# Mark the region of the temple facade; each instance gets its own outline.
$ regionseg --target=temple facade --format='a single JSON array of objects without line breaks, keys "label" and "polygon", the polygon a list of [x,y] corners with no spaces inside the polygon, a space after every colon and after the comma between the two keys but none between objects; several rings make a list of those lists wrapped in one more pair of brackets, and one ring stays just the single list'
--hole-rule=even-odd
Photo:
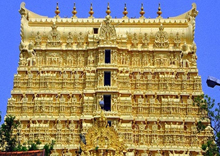
[{"label": "temple facade", "polygon": [[[60,18],[58,5],[53,18],[38,15],[25,8],[25,4],[23,2],[20,9],[21,19],[21,37],[19,63],[14,79],[14,84],[10,99],[8,99],[7,114],[14,115],[21,124],[19,128],[19,139],[21,143],[38,139],[44,144],[56,140],[52,156],[64,155],[109,156],[178,156],[202,156],[201,146],[212,133],[210,125],[203,131],[198,134],[196,124],[201,117],[197,106],[193,105],[193,99],[197,96],[203,94],[201,86],[201,78],[198,74],[196,50],[196,45],[194,41],[195,25],[195,19],[198,13],[194,3],[192,9],[177,17],[162,18],[160,6],[157,11],[158,17],[154,19],[145,18],[143,6],[141,7],[140,18],[128,18],[126,6],[125,6],[122,18],[112,18],[110,8],[108,4],[105,18],[93,18],[93,9],[91,5],[88,18],[78,18],[75,5],[72,12],[73,16],[69,18]],[[204,121],[204,124],[209,124],[209,121]],[[99,106],[104,103],[103,109]]]}]

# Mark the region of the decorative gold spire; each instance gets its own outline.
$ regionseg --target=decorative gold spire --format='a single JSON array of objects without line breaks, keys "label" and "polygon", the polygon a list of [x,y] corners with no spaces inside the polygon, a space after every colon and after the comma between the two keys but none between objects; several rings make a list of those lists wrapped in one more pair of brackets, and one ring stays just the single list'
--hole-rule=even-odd
[{"label": "decorative gold spire", "polygon": [[77,13],[75,4],[74,2],[73,12],[72,10],[73,17],[77,17],[76,16]]},{"label": "decorative gold spire", "polygon": [[109,3],[108,4],[106,14],[107,12],[107,16],[108,15],[111,13]]},{"label": "decorative gold spire", "polygon": [[125,2],[124,12],[123,10],[124,17],[127,17],[128,12],[127,11],[126,4]]},{"label": "decorative gold spire", "polygon": [[57,1],[57,4],[55,12],[56,16],[54,17],[59,17],[59,12],[60,14],[58,3]]},{"label": "decorative gold spire", "polygon": [[161,17],[162,12],[161,9],[160,4],[159,2],[158,12],[157,10],[158,17]]},{"label": "decorative gold spire", "polygon": [[143,6],[143,2],[141,5],[141,12],[140,10],[141,17],[144,17],[145,12]]},{"label": "decorative gold spire", "polygon": [[93,9],[92,4],[91,2],[90,12],[89,10],[90,17],[93,17],[94,12]]}]

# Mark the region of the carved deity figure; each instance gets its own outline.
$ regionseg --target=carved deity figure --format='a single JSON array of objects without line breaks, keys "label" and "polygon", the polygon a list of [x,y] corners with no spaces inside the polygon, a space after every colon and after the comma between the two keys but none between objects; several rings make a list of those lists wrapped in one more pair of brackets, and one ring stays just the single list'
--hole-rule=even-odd
[{"label": "carved deity figure", "polygon": [[132,39],[131,43],[132,41],[132,46],[130,47],[134,48],[137,48],[138,46],[138,41],[139,43],[138,37],[136,33],[134,33]]},{"label": "carved deity figure", "polygon": [[71,131],[75,129],[75,125],[72,119],[68,127]]},{"label": "carved deity figure", "polygon": [[155,43],[154,44],[155,48],[168,48],[169,47],[168,34],[168,33],[164,31],[164,28],[162,24],[161,25],[159,28],[159,31],[156,33],[155,38]]},{"label": "carved deity figure", "polygon": [[118,99],[115,94],[114,96],[113,94],[112,105],[112,111],[117,111],[117,103]]},{"label": "carved deity figure", "polygon": [[175,37],[174,40],[174,46],[175,48],[179,48],[180,47],[181,39],[178,32],[177,32]]},{"label": "carved deity figure", "polygon": [[66,40],[66,47],[72,47],[73,41],[73,36],[71,32],[69,32]]},{"label": "carved deity figure", "polygon": [[103,44],[103,43],[107,44],[111,44],[116,42],[116,38],[117,38],[116,34],[116,30],[114,26],[112,24],[111,26],[110,18],[112,18],[108,15],[107,14],[105,21],[104,19],[104,24],[102,24],[100,28],[100,32],[99,37],[101,42],[99,43]]},{"label": "carved deity figure", "polygon": [[80,32],[78,37],[77,40],[77,47],[79,48],[83,48],[84,44],[84,37],[82,32]]},{"label": "carved deity figure", "polygon": [[41,44],[41,40],[42,42],[40,32],[38,31],[36,36],[35,39],[35,43],[36,47],[39,47]]},{"label": "carved deity figure", "polygon": [[83,67],[84,65],[84,58],[82,53],[80,53],[78,57],[78,63],[79,67]]},{"label": "carved deity figure", "polygon": [[61,45],[60,36],[59,31],[58,33],[57,27],[55,23],[53,23],[52,27],[51,25],[52,30],[50,32],[48,36],[47,45],[50,46],[54,47],[59,46]]},{"label": "carved deity figure", "polygon": [[91,52],[88,58],[88,65],[90,65],[94,64],[94,60],[93,53]]},{"label": "carved deity figure", "polygon": [[20,53],[19,61],[19,65],[24,66],[26,65],[26,60],[23,55],[24,54]]},{"label": "carved deity figure", "polygon": [[36,61],[36,53],[34,49],[33,41],[31,40],[28,46],[28,55],[27,62],[29,66],[31,66],[35,65]]},{"label": "carved deity figure", "polygon": [[118,72],[114,71],[112,77],[112,86],[118,85],[117,84],[117,80],[118,78],[117,73]]},{"label": "carved deity figure", "polygon": [[192,54],[191,61],[191,65],[192,67],[196,67],[197,65],[197,56],[195,52]]},{"label": "carved deity figure", "polygon": [[63,126],[60,120],[58,120],[58,122],[56,126],[57,130],[61,130]]},{"label": "carved deity figure", "polygon": [[142,40],[142,48],[147,48],[149,43],[150,42],[149,37],[147,33],[145,33]]},{"label": "carved deity figure", "polygon": [[188,49],[188,44],[187,46],[186,41],[182,47],[181,58],[181,66],[185,68],[188,67],[189,67],[188,52],[189,54]]},{"label": "carved deity figure", "polygon": [[103,86],[103,73],[101,72],[99,72],[98,78],[98,82],[99,86]]},{"label": "carved deity figure", "polygon": [[144,53],[142,59],[142,65],[143,67],[148,65],[148,53]]},{"label": "carved deity figure", "polygon": [[189,105],[193,105],[192,95],[190,95],[187,100],[187,104]]}]

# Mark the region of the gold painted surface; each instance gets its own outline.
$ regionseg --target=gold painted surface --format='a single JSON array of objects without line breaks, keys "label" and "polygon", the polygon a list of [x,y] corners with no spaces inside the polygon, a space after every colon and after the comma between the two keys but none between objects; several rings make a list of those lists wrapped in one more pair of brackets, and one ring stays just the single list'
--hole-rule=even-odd
[{"label": "gold painted surface", "polygon": [[[81,145],[82,155],[120,155],[124,154],[129,155],[154,156],[167,155],[195,156],[201,154],[201,145],[212,133],[212,129],[208,128],[203,132],[197,134],[196,125],[200,117],[198,108],[192,104],[194,97],[203,93],[201,86],[201,78],[198,74],[197,66],[196,45],[194,41],[195,19],[198,12],[194,3],[191,10],[179,16],[165,19],[160,16],[155,19],[148,19],[143,16],[137,19],[122,18],[113,20],[109,14],[104,19],[91,17],[87,19],[82,19],[75,16],[71,18],[50,18],[38,15],[28,10],[22,2],[20,11],[21,17],[21,36],[19,65],[14,78],[14,86],[9,100],[8,98],[7,114],[15,115],[21,123],[19,139],[21,143],[30,140],[40,139],[43,144],[56,139],[55,149],[52,155],[75,155]],[[111,111],[105,111],[101,113],[99,102],[104,95],[111,95]],[[111,86],[104,86],[104,71],[111,71]],[[111,50],[111,63],[105,63],[105,49]],[[87,144],[81,143],[80,134],[85,136]],[[106,121],[111,121],[111,126],[106,126]],[[98,33],[94,33],[94,28],[98,28]],[[110,14],[109,5],[106,13]],[[206,125],[210,121],[204,121]]]}]

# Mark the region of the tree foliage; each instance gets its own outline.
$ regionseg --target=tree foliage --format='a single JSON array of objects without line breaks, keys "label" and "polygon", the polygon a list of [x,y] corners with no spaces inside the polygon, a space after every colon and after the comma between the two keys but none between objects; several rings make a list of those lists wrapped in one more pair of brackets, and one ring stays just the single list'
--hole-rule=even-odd
[{"label": "tree foliage", "polygon": [[5,151],[14,151],[16,146],[18,142],[17,140],[17,136],[16,129],[18,128],[19,124],[19,122],[15,122],[15,116],[8,115],[8,117],[7,115],[4,122],[1,126],[0,131],[0,143],[1,147],[3,147]]},{"label": "tree foliage", "polygon": [[51,150],[52,151],[55,144],[55,142],[53,139],[52,142],[49,144],[45,144],[44,146],[45,152],[45,156],[49,156],[51,154]]},{"label": "tree foliage", "polygon": [[[209,138],[208,138],[207,142],[202,145],[202,148],[205,152],[204,156],[220,156],[219,151],[220,153],[220,104],[219,102],[216,106],[215,101],[215,100],[210,98],[208,95],[203,95],[196,97],[194,100],[194,104],[198,106],[199,108],[199,113],[201,116],[201,120],[205,120],[209,119],[210,120],[210,126],[212,127],[214,132],[214,136]],[[209,126],[209,125],[204,125],[202,121],[199,121],[197,124],[197,128],[198,132],[205,130],[206,127]]]},{"label": "tree foliage", "polygon": [[[1,147],[3,151],[9,152],[18,151],[27,151],[36,150],[40,149],[38,148],[41,143],[39,139],[34,141],[28,141],[26,144],[25,142],[22,146],[18,141],[18,137],[17,128],[19,127],[20,123],[15,121],[15,116],[7,115],[9,116],[6,116],[3,124],[1,125],[0,130],[0,147]],[[43,149],[45,149],[45,155],[48,156],[52,153],[51,152],[53,149],[55,142],[53,139],[52,142],[48,144],[45,144]]]}]

